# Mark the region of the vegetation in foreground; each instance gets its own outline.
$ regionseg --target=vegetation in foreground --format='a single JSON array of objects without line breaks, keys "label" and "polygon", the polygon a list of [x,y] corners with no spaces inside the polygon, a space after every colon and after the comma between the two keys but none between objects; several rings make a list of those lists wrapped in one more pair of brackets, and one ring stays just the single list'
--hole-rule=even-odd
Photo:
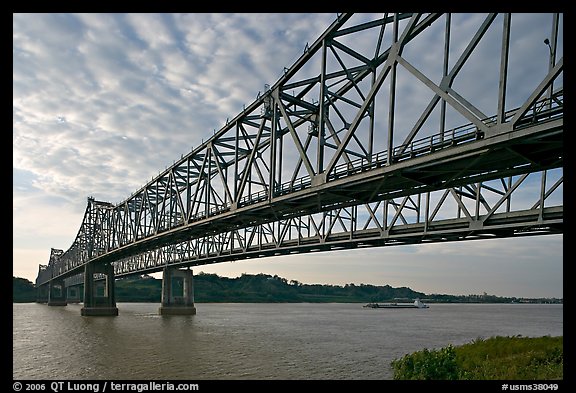
[{"label": "vegetation in foreground", "polygon": [[424,349],[392,361],[391,364],[394,371],[394,379],[399,380],[563,380],[563,337],[531,337],[511,336],[507,337],[497,336],[486,339],[478,338],[470,343],[455,347],[450,345],[443,348],[432,350]]}]

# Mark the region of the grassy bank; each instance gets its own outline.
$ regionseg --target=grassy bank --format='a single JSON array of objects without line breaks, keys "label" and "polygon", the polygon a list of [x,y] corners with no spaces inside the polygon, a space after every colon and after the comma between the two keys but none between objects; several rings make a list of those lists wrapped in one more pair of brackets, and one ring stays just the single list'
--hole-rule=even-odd
[{"label": "grassy bank", "polygon": [[563,379],[563,337],[553,337],[547,336],[534,338],[517,336],[509,337],[496,336],[488,339],[477,339],[470,343],[459,346],[450,346],[434,350],[425,349],[405,356],[391,362],[394,372],[394,379],[403,380],[548,380]]}]

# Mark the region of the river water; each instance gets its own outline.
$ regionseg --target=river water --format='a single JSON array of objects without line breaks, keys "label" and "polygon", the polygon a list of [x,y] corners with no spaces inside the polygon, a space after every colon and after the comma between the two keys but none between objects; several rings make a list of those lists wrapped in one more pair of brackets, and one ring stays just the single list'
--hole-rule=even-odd
[{"label": "river water", "polygon": [[82,303],[59,307],[33,303],[13,305],[13,379],[173,380],[274,379],[362,379],[391,380],[393,373],[390,362],[394,359],[421,349],[463,344],[480,337],[523,335],[533,337],[563,335],[563,306],[547,304],[431,304],[429,309],[368,309],[359,304],[328,303],[324,304],[297,303],[267,304],[225,303],[196,303],[197,314],[193,316],[158,316],[158,303],[118,303],[119,317],[81,317]]}]

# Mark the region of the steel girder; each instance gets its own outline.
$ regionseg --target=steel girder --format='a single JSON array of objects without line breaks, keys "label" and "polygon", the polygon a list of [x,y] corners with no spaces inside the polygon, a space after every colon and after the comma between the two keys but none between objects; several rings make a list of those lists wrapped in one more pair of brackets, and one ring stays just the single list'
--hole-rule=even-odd
[{"label": "steel girder", "polygon": [[[526,236],[563,233],[563,209],[561,197],[562,193],[563,177],[561,169],[466,185],[461,187],[413,195],[286,219],[213,235],[209,235],[162,247],[152,251],[134,256],[114,263],[116,276],[157,272],[167,265],[190,266],[271,256],[354,248]],[[534,181],[540,185],[534,188]]]},{"label": "steel girder", "polygon": [[[325,230],[336,223],[318,224],[328,217],[348,218],[358,228],[358,209],[375,218],[377,208],[394,206],[401,222],[402,211],[438,189],[447,195],[459,195],[457,189],[481,190],[483,182],[563,167],[563,56],[556,60],[559,16],[554,14],[548,69],[524,94],[508,91],[512,15],[488,14],[479,21],[473,35],[459,45],[463,47],[460,53],[453,48],[452,28],[454,15],[430,14],[392,14],[355,22],[353,14],[342,14],[273,85],[211,137],[118,205],[90,200],[82,225],[73,246],[41,271],[43,277],[72,275],[88,262],[111,263],[138,255],[149,259],[168,250],[187,247],[201,256],[201,248],[230,243],[232,249],[249,253],[251,234],[279,233],[304,230],[294,223],[308,220],[312,226]],[[459,79],[489,35],[498,37],[500,53],[490,78],[496,85],[488,96],[482,95],[475,101],[463,92],[467,82]],[[421,37],[434,38],[440,45],[438,68],[429,67],[420,54]],[[468,212],[459,226],[487,229],[495,214],[481,220],[458,204],[460,210]],[[391,226],[382,221],[377,237],[389,243]],[[493,101],[496,112],[486,116],[482,100]],[[435,217],[422,215],[417,222],[428,227]],[[406,80],[420,99],[405,96]],[[533,217],[538,207],[514,215]],[[245,246],[235,247],[233,239],[243,239]],[[431,233],[419,227],[422,241]],[[511,230],[517,227],[513,220],[505,220]],[[552,233],[562,226],[554,220]],[[470,238],[463,230],[457,237]],[[322,238],[316,230],[311,238]],[[361,235],[353,229],[348,236]],[[120,275],[130,269],[119,268]],[[549,216],[538,213],[539,220]]]},{"label": "steel girder", "polygon": [[[264,257],[355,248],[516,237],[563,233],[563,211],[562,198],[563,178],[562,169],[556,169],[466,185],[461,187],[413,195],[281,220],[213,235],[209,235],[170,245],[114,262],[115,276],[119,277],[160,271],[167,266],[186,267]],[[83,284],[82,274],[67,279],[66,286]]]}]

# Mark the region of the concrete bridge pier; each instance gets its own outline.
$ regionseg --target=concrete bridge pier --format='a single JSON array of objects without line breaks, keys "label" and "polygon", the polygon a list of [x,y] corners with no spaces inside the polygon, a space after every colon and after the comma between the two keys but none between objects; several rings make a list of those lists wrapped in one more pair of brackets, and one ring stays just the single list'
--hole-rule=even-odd
[{"label": "concrete bridge pier", "polygon": [[71,286],[66,288],[66,299],[68,303],[79,303],[81,302],[80,291],[80,287],[77,285],[73,286]]},{"label": "concrete bridge pier", "polygon": [[165,267],[163,271],[161,307],[159,309],[159,315],[192,315],[196,314],[196,309],[194,305],[193,282],[193,273],[191,269],[182,270],[171,267]]},{"label": "concrete bridge pier", "polygon": [[66,289],[65,285],[64,280],[51,280],[48,284],[48,297],[47,306],[67,306],[66,295]]},{"label": "concrete bridge pier", "polygon": [[[81,316],[118,316],[118,309],[115,300],[115,283],[114,268],[112,264],[96,265],[92,263],[85,264],[84,287],[84,305],[81,311]],[[97,279],[96,275],[104,274],[105,279]]]},{"label": "concrete bridge pier", "polygon": [[47,303],[48,301],[48,292],[49,286],[48,284],[44,284],[37,287],[37,298],[36,302],[39,303]]}]

